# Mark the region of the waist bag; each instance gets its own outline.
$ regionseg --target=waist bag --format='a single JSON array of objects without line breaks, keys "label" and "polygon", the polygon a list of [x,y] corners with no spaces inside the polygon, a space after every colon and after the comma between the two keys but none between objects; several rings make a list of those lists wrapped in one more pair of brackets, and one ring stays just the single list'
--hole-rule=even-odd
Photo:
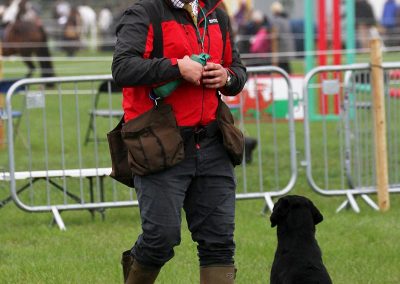
[{"label": "waist bag", "polygon": [[244,149],[244,136],[240,129],[237,128],[234,124],[234,120],[229,108],[222,100],[220,96],[218,96],[219,103],[217,110],[217,120],[219,128],[222,134],[223,140],[223,144],[234,166],[242,164]]},{"label": "waist bag", "polygon": [[171,106],[163,103],[158,103],[150,110],[122,125],[121,134],[122,139],[128,151],[127,159],[130,170],[136,175],[146,175],[167,169],[175,165],[184,159],[184,144]]}]

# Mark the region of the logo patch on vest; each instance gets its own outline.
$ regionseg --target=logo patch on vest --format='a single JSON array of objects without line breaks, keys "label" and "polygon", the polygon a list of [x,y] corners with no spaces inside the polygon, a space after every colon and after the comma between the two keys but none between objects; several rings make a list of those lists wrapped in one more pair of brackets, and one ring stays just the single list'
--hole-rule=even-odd
[{"label": "logo patch on vest", "polygon": [[214,19],[209,19],[209,23],[211,24],[218,23],[218,19],[216,18]]}]

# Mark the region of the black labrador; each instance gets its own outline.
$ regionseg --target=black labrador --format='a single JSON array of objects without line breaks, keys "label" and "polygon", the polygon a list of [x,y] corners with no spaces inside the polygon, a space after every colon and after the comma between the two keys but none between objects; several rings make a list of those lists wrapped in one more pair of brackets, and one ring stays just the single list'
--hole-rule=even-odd
[{"label": "black labrador", "polygon": [[278,245],[271,271],[270,280],[270,284],[332,284],[331,279],[322,261],[321,251],[315,238],[315,225],[323,221],[323,216],[310,200],[302,196],[291,195],[280,198],[273,208],[273,212],[270,217],[271,227],[277,226]]}]

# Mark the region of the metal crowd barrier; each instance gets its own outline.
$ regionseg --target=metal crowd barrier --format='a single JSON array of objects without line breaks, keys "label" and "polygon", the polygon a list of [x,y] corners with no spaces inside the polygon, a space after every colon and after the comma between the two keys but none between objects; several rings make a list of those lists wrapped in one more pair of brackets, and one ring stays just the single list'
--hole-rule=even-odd
[{"label": "metal crowd barrier", "polygon": [[[347,198],[336,211],[339,211],[346,207],[351,206],[356,213],[360,211],[355,197],[360,197],[369,205],[378,211],[378,207],[368,194],[376,193],[376,182],[374,144],[374,129],[372,107],[372,91],[370,79],[370,64],[354,64],[343,66],[324,66],[313,69],[306,76],[304,82],[304,102],[306,106],[304,124],[306,164],[307,179],[311,187],[318,193],[328,196],[343,196]],[[400,63],[383,63],[385,83],[385,98],[386,106],[389,178],[389,192],[400,192],[400,178],[399,169],[400,154]]]},{"label": "metal crowd barrier", "polygon": [[[0,201],[0,208],[13,199],[19,208],[31,212],[52,212],[59,228],[66,229],[59,212],[69,210],[88,209],[93,215],[97,212],[104,213],[104,209],[108,208],[139,205],[134,196],[134,190],[119,184],[107,176],[111,173],[108,145],[105,141],[106,133],[116,125],[122,114],[117,118],[111,115],[93,116],[93,111],[95,107],[111,111],[121,108],[121,96],[111,96],[111,75],[100,76],[64,77],[19,80],[9,88],[6,98],[8,165],[7,171],[0,172],[0,180],[9,181],[11,196]],[[20,110],[22,114],[17,130],[10,114],[15,110]],[[105,83],[108,87],[105,91],[100,88]],[[2,155],[2,163],[6,163],[6,155]],[[90,143],[85,142],[90,138]]]},{"label": "metal crowd barrier", "polygon": [[[265,198],[266,206],[264,210],[268,209],[272,212],[273,206],[272,198],[286,194],[294,187],[297,177],[296,143],[295,138],[295,118],[294,113],[295,95],[289,75],[281,68],[269,66],[267,67],[251,67],[247,69],[249,77],[248,81],[243,92],[238,97],[226,97],[228,105],[237,113],[237,122],[247,138],[256,139],[257,145],[252,155],[252,161],[243,163],[241,167],[236,168],[239,183],[237,199]],[[245,153],[246,158],[251,153]]]},{"label": "metal crowd barrier", "polygon": [[[138,205],[134,189],[128,188],[116,182],[108,176],[111,171],[108,144],[106,140],[106,133],[114,128],[121,116],[121,94],[112,83],[112,79],[110,75],[63,77],[32,79],[24,79],[17,82],[8,90],[6,100],[8,162],[3,154],[0,162],[8,165],[7,169],[0,173],[0,181],[9,182],[10,186],[11,196],[0,200],[0,208],[13,199],[18,207],[29,212],[51,212],[60,229],[66,229],[64,224],[59,211],[74,210],[89,210],[93,215],[99,211],[103,217],[105,208],[134,206]],[[248,68],[250,79],[237,102],[229,101],[229,97],[224,98],[231,107],[239,125],[245,132],[248,144],[245,164],[236,168],[238,180],[237,199],[265,198],[266,202],[265,209],[273,207],[272,197],[283,195],[290,191],[294,186],[297,176],[293,107],[293,91],[288,75],[281,69],[273,67]],[[14,110],[20,110],[22,114],[16,130],[11,116]],[[277,89],[282,94],[284,88],[285,101],[276,102]]]}]

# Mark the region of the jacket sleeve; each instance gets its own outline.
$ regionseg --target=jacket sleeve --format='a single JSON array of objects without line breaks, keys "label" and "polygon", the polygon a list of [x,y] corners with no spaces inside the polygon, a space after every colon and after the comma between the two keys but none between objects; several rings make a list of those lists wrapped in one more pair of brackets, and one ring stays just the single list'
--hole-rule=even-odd
[{"label": "jacket sleeve", "polygon": [[228,20],[228,27],[227,31],[228,33],[226,38],[227,40],[225,47],[224,57],[224,62],[228,62],[227,66],[223,66],[230,72],[232,76],[232,84],[228,87],[224,87],[221,91],[224,95],[231,96],[236,95],[242,91],[247,80],[247,73],[246,68],[243,63],[240,57],[240,53],[239,52],[233,36],[233,33],[229,16],[227,16]]},{"label": "jacket sleeve", "polygon": [[135,5],[126,10],[119,23],[116,30],[117,38],[112,65],[112,75],[117,85],[125,87],[143,85],[158,85],[181,77],[176,60],[172,60],[167,58],[148,58],[153,48],[153,36],[150,19],[143,7],[139,5]]}]

